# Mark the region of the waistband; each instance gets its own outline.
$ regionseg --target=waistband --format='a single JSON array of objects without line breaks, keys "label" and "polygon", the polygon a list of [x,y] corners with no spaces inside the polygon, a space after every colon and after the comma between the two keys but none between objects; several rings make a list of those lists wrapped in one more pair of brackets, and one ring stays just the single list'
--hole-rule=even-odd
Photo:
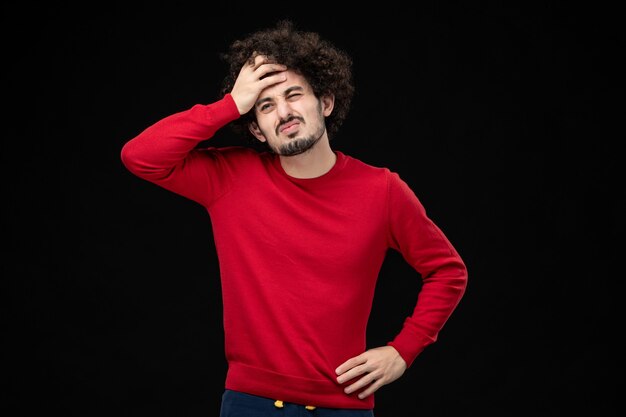
[{"label": "waistband", "polygon": [[220,417],[228,417],[246,415],[254,416],[311,417],[374,417],[373,409],[353,409],[331,408],[308,406],[279,400],[275,400],[247,393],[226,389],[222,397],[222,401],[220,413]]},{"label": "waistband", "polygon": [[300,404],[304,406],[368,410],[374,408],[374,396],[370,395],[364,399],[358,399],[357,393],[347,394],[343,391],[344,387],[331,378],[325,379],[313,379],[281,374],[239,363],[230,363],[226,378],[226,389],[247,393],[279,401]]}]

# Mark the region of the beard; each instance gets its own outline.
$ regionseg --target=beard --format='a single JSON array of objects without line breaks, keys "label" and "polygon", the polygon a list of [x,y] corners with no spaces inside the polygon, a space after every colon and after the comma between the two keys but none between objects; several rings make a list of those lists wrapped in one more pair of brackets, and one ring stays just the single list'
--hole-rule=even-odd
[{"label": "beard", "polygon": [[[298,138],[296,137],[297,133],[293,135],[289,135],[290,141],[287,143],[275,146],[268,143],[268,145],[273,152],[281,156],[293,156],[301,154],[312,148],[322,137],[325,131],[325,124],[324,117],[322,113],[321,101],[319,101],[317,106],[318,126],[314,133],[308,136]],[[303,118],[297,117],[292,117],[285,122],[286,123],[296,118],[306,125]],[[278,137],[278,130],[277,132],[276,131]]]},{"label": "beard", "polygon": [[272,150],[277,154],[283,156],[292,156],[301,154],[311,149],[321,138],[323,133],[323,129],[322,132],[315,132],[317,133],[306,137],[292,139],[290,142],[281,145],[277,147],[272,147]]}]

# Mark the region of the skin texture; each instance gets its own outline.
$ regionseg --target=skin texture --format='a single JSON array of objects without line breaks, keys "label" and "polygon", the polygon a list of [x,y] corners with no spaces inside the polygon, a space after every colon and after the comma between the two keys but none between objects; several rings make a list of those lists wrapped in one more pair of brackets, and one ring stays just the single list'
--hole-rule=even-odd
[{"label": "skin texture", "polygon": [[[266,142],[273,151],[279,155],[283,167],[289,175],[300,178],[312,178],[322,175],[330,170],[336,161],[336,157],[330,146],[325,121],[333,112],[335,97],[331,94],[325,94],[318,97],[304,76],[281,65],[262,55],[258,55],[243,65],[230,93],[241,115],[251,113],[255,116],[253,121],[249,122],[248,128],[255,138],[262,142]],[[336,368],[337,382],[345,385],[344,390],[348,395],[358,391],[358,397],[362,399],[367,397],[383,386],[396,380],[403,375],[407,366],[395,348],[388,345],[367,350],[359,355],[349,359]]]}]

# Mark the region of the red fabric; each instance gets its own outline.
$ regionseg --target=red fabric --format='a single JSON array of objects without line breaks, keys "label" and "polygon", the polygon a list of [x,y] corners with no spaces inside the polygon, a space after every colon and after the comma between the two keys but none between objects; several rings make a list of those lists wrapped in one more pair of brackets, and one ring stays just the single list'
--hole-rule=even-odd
[{"label": "red fabric", "polygon": [[467,270],[460,256],[441,231],[427,216],[418,198],[398,175],[385,168],[371,166],[336,150],[337,162],[330,171],[318,178],[298,179],[288,176],[275,155],[237,146],[198,148],[198,144],[239,116],[233,99],[228,95],[210,105],[198,105],[160,120],[124,145],[121,155],[124,165],[136,175],[203,205],[210,215],[221,274],[226,357],[229,365],[225,388],[281,400],[325,407],[367,409],[374,407],[373,395],[361,401],[355,394],[347,395],[336,381],[335,369],[346,360],[366,350],[366,329],[378,275],[388,250],[397,250],[416,271],[416,279],[424,279],[415,309],[389,345],[395,347],[409,366],[424,348],[435,341],[439,332],[459,302],[466,288]]}]

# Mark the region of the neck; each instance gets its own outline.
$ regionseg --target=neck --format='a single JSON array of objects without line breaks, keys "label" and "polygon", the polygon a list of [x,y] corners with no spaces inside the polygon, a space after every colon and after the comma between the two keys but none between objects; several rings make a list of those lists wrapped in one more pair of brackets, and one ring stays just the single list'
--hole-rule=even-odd
[{"label": "neck", "polygon": [[327,138],[315,144],[312,148],[301,154],[293,156],[280,156],[281,165],[286,173],[290,176],[302,179],[315,178],[323,175],[332,169],[336,161],[336,156],[334,152],[331,148]]}]

